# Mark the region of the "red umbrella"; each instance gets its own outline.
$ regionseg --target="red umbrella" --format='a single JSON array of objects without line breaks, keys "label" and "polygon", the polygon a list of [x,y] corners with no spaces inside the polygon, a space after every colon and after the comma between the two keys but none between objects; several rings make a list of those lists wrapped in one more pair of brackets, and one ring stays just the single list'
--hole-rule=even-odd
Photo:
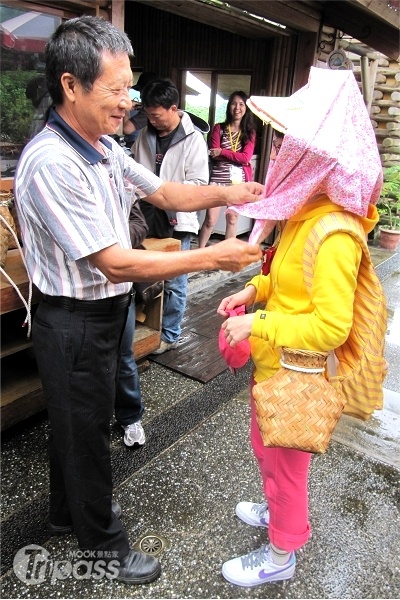
[{"label": "red umbrella", "polygon": [[0,26],[0,45],[4,48],[18,52],[37,52],[42,53],[48,40],[57,27],[61,22],[61,18],[32,11],[29,11],[1,23]]}]

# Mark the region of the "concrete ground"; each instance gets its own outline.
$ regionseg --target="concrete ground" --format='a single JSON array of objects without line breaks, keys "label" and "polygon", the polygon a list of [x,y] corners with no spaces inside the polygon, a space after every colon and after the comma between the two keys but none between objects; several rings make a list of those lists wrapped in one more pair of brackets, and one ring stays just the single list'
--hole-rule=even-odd
[{"label": "concrete ground", "polygon": [[[46,449],[47,422],[45,412],[11,433],[4,432],[2,446],[2,598],[400,598],[400,326],[400,255],[381,254],[376,248],[375,255],[378,273],[385,289],[389,310],[386,356],[389,363],[389,373],[385,383],[385,407],[366,423],[347,417],[341,419],[327,453],[313,458],[309,487],[312,536],[308,544],[298,552],[295,577],[284,583],[271,583],[248,589],[229,584],[221,577],[221,565],[225,560],[259,547],[267,538],[266,531],[247,526],[234,515],[235,504],[241,500],[262,501],[261,483],[248,440],[249,409],[247,388],[251,370],[249,364],[234,377],[226,371],[205,385],[153,363],[141,376],[146,411],[144,420],[147,442],[143,448],[134,451],[123,446],[120,429],[113,427],[112,452],[115,494],[123,509],[123,521],[135,546],[158,556],[162,564],[162,575],[155,583],[142,586],[127,585],[102,578],[96,581],[61,569],[60,564],[68,559],[68,552],[76,550],[76,539],[73,534],[57,538],[47,534],[48,484]],[[13,562],[21,549],[37,543],[41,558],[47,551],[44,569],[35,571],[30,581],[14,571]],[[226,274],[215,272],[190,277],[190,293],[203,293],[205,300],[212,301],[213,288]],[[239,285],[252,273],[237,275]]]}]

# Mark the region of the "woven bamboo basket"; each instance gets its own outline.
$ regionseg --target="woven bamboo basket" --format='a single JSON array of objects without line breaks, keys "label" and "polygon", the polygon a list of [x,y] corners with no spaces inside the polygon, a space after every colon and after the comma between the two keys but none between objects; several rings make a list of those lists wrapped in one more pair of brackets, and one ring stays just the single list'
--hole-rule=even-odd
[{"label": "woven bamboo basket", "polygon": [[[9,240],[11,236],[5,225],[1,221],[0,226],[0,267],[2,268],[4,267],[9,246]],[[1,210],[0,213],[1,215]]]},{"label": "woven bamboo basket", "polygon": [[[17,236],[17,232],[15,222],[10,210],[13,204],[14,197],[11,192],[6,192],[0,191],[0,215],[4,218],[0,219],[0,265],[2,269],[4,266],[8,249],[13,249],[17,247],[16,243],[13,236],[10,232],[10,227]],[[4,223],[3,219],[6,221],[9,227]]]},{"label": "woven bamboo basket", "polygon": [[252,392],[255,403],[257,419],[264,445],[270,447],[286,447],[320,454],[326,451],[333,431],[344,408],[345,400],[326,380],[324,374],[327,353],[323,353],[283,348],[281,359],[282,368],[272,377],[254,386]]}]

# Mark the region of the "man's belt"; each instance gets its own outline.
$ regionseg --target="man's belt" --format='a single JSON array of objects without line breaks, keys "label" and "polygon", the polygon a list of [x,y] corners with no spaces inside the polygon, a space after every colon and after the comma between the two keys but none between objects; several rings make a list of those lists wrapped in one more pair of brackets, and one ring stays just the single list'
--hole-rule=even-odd
[{"label": "man's belt", "polygon": [[90,312],[108,312],[120,310],[128,307],[132,298],[132,293],[129,293],[121,295],[97,300],[82,300],[61,296],[55,296],[43,295],[44,302],[62,308],[71,312],[77,311]]}]

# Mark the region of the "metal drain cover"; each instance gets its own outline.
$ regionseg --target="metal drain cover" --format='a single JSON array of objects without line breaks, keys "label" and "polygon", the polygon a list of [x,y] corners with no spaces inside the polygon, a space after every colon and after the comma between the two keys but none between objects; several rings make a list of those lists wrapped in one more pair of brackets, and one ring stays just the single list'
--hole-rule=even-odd
[{"label": "metal drain cover", "polygon": [[157,556],[169,545],[167,540],[157,533],[153,532],[147,532],[133,544],[133,548],[136,550],[152,556]]}]

